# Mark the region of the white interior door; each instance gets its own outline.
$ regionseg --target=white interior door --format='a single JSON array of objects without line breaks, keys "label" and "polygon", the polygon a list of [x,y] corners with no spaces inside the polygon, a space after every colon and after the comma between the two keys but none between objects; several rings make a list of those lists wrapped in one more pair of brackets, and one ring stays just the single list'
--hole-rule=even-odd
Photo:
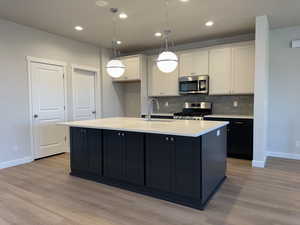
[{"label": "white interior door", "polygon": [[44,157],[64,152],[66,151],[66,128],[62,126],[57,126],[56,123],[65,121],[65,100],[64,77],[64,68],[60,66],[49,65],[45,64],[32,62],[30,65],[31,67],[31,87],[33,122],[33,135],[35,159]]},{"label": "white interior door", "polygon": [[93,72],[83,70],[75,69],[74,68],[72,80],[73,90],[73,118],[75,121],[82,120],[91,120],[96,119],[96,115],[95,94],[95,73]]}]

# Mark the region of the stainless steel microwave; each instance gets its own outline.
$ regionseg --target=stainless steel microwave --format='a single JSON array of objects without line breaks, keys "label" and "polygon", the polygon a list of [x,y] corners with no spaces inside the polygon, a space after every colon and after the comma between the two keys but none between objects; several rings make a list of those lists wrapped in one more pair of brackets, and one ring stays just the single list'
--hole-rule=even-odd
[{"label": "stainless steel microwave", "polygon": [[208,94],[209,92],[209,76],[207,75],[202,75],[200,76],[187,76],[179,78],[179,93],[182,94]]}]

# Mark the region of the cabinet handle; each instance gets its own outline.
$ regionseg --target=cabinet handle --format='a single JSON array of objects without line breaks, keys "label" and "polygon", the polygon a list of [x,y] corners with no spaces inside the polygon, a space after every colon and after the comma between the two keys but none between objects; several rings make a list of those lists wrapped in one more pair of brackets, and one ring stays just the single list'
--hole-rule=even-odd
[{"label": "cabinet handle", "polygon": [[170,139],[173,143],[174,139],[172,136]]},{"label": "cabinet handle", "polygon": [[118,135],[119,136],[122,134],[119,132]]},{"label": "cabinet handle", "polygon": [[169,141],[169,138],[168,137],[164,138],[167,140],[165,141]]},{"label": "cabinet handle", "polygon": [[125,136],[125,134],[123,133],[120,135]]}]

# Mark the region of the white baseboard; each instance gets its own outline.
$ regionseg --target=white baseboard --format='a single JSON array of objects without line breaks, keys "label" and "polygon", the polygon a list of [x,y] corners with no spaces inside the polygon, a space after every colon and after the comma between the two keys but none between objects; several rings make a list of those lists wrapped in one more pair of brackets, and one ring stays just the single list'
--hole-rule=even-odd
[{"label": "white baseboard", "polygon": [[8,161],[0,163],[0,169],[2,169],[6,168],[20,165],[32,162],[33,161],[32,157],[25,157],[20,159],[9,161]]},{"label": "white baseboard", "polygon": [[289,159],[293,159],[300,160],[300,154],[287,153],[277,152],[267,152],[267,156],[281,158]]},{"label": "white baseboard", "polygon": [[262,161],[257,161],[253,160],[252,163],[252,167],[260,168],[264,168],[265,166],[266,160]]}]

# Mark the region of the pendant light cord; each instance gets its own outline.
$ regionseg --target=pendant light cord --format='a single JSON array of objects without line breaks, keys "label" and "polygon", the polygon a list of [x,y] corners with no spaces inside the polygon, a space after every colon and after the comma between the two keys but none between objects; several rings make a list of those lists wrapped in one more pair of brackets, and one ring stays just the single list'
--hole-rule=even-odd
[{"label": "pendant light cord", "polygon": [[165,50],[168,51],[169,47],[169,42],[168,44],[169,38],[170,28],[169,17],[169,13],[168,8],[169,4],[169,0],[164,0],[165,12],[165,16],[166,22],[165,20],[166,26],[166,30],[165,28],[164,34]]},{"label": "pendant light cord", "polygon": [[117,15],[118,9],[116,8],[111,8],[110,10],[113,14],[113,39],[112,41],[113,55],[115,59],[118,55],[117,44]]}]

